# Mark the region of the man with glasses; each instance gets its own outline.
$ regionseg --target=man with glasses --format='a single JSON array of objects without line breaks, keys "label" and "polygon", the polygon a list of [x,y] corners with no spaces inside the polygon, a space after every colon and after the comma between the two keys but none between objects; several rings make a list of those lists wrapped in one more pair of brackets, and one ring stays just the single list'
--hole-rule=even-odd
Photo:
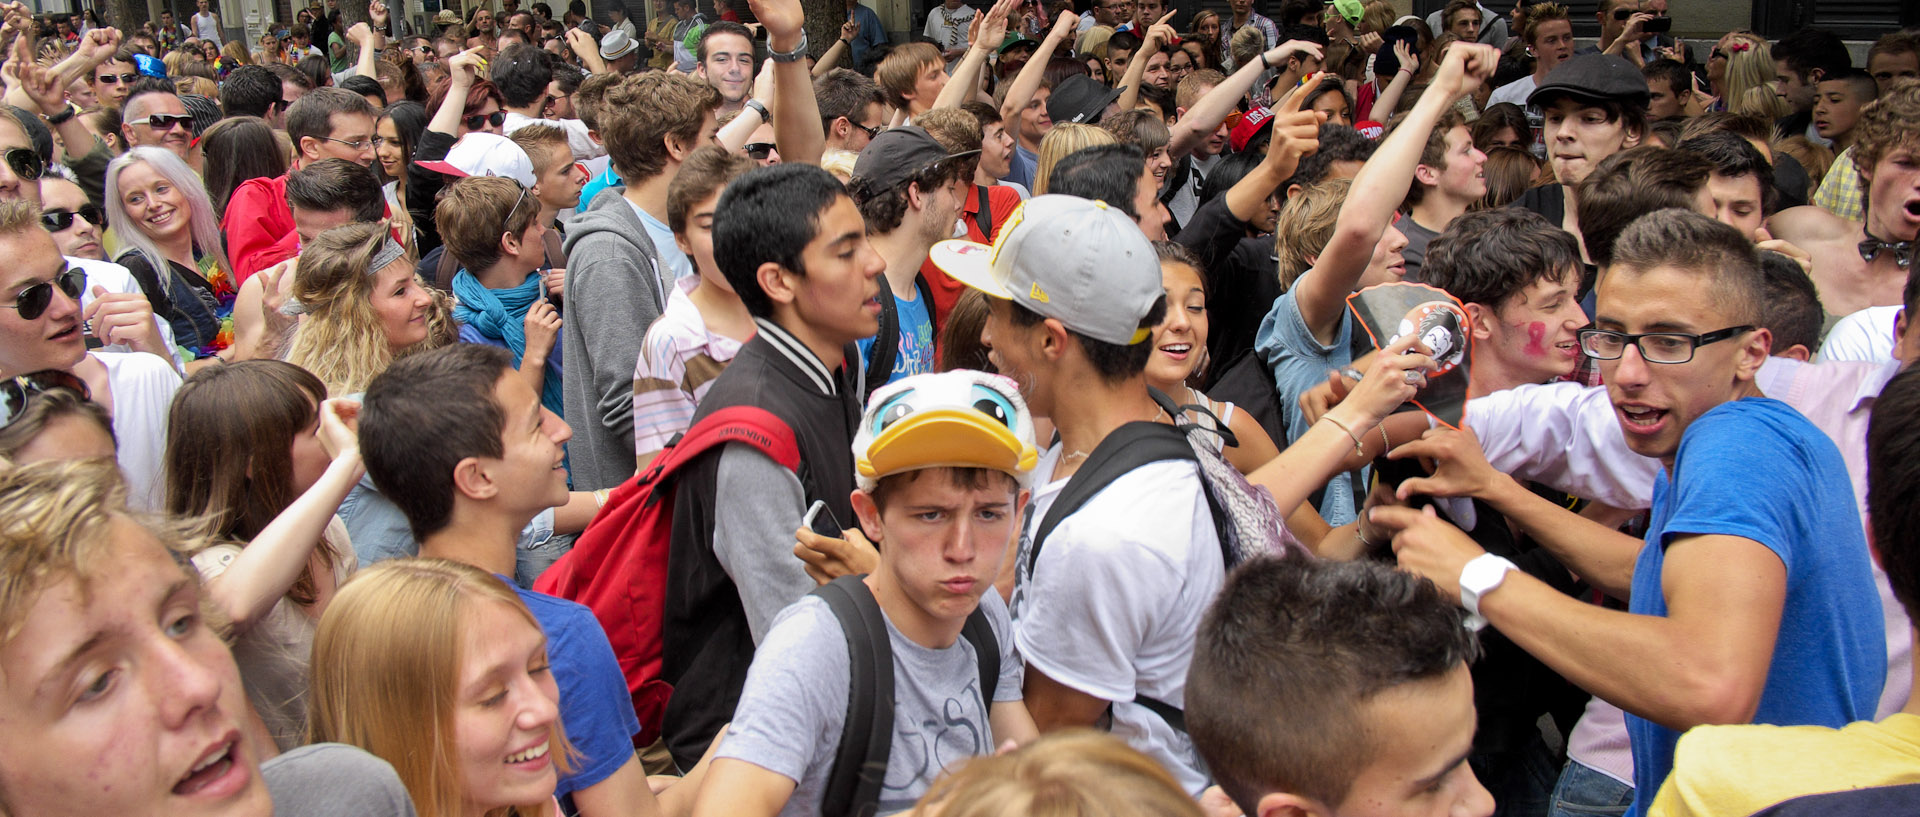
[{"label": "man with glasses", "polygon": [[112,54],[111,58],[97,64],[90,74],[90,86],[98,102],[103,106],[118,107],[125,103],[130,86],[139,79],[134,63],[134,52],[129,48],[122,48]]},{"label": "man with glasses", "polygon": [[1629,601],[1627,614],[1574,600],[1481,550],[1464,534],[1433,516],[1405,507],[1376,507],[1369,520],[1391,532],[1400,566],[1421,574],[1561,675],[1628,713],[1637,813],[1645,813],[1659,781],[1666,779],[1680,730],[1718,722],[1839,726],[1872,716],[1887,676],[1884,626],[1846,465],[1833,442],[1793,408],[1764,396],[1755,381],[1773,340],[1762,324],[1768,294],[1758,255],[1740,231],[1695,213],[1664,209],[1636,220],[1614,241],[1611,264],[1599,287],[1595,328],[1580,332],[1581,348],[1599,361],[1625,447],[1662,465],[1653,489],[1651,522],[1643,543],[1544,502],[1486,464],[1469,432],[1444,432],[1399,448],[1396,457],[1433,457],[1441,463],[1433,476],[1406,480],[1399,497],[1471,495],[1492,505],[1597,589]]},{"label": "man with glasses", "polygon": [[[287,109],[287,132],[294,145],[294,169],[329,158],[344,159],[367,168],[375,161],[375,111],[363,96],[343,89],[328,87],[307,92]],[[222,225],[238,282],[282,259],[267,260],[275,244],[294,231],[295,225],[286,198],[286,176],[250,179],[238,186],[230,197]]]},{"label": "man with glasses", "polygon": [[171,81],[155,78],[144,78],[134,84],[122,109],[122,134],[128,145],[135,147],[151,146],[165,148],[186,161],[193,139],[193,118],[175,91]]},{"label": "man with glasses", "polygon": [[1094,0],[1089,11],[1082,13],[1077,31],[1084,32],[1097,25],[1112,27],[1117,26],[1124,15],[1131,15],[1131,0]]}]

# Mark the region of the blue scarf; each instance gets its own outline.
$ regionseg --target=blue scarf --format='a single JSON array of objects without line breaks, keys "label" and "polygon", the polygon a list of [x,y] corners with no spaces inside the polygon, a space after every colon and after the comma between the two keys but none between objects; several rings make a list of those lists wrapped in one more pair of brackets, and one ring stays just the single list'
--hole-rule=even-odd
[{"label": "blue scarf", "polygon": [[[519,366],[526,350],[524,318],[531,305],[542,296],[541,275],[531,272],[521,285],[508,289],[497,290],[485,288],[473,274],[463,268],[453,277],[452,288],[459,302],[452,313],[456,321],[471,326],[486,337],[498,339],[511,351],[515,365]],[[541,395],[542,405],[557,415],[563,414],[561,376],[549,368],[543,380]]]}]

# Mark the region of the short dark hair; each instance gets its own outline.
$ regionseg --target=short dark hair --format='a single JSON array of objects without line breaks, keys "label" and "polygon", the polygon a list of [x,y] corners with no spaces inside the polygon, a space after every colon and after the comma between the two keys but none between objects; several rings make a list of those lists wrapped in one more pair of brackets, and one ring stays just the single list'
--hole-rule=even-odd
[{"label": "short dark hair", "polygon": [[1510,299],[1539,280],[1564,281],[1570,274],[1577,280],[1580,273],[1579,247],[1572,235],[1536,213],[1520,208],[1502,208],[1467,213],[1455,219],[1429,246],[1420,277],[1428,284],[1444,290],[1464,303],[1477,303],[1498,310]]},{"label": "short dark hair", "polygon": [[1878,83],[1866,70],[1850,67],[1825,74],[1820,82],[1846,82],[1854,98],[1863,105],[1876,99],[1878,94]]},{"label": "short dark hair", "polygon": [[1672,95],[1679,99],[1684,99],[1690,88],[1692,74],[1682,62],[1663,57],[1648,63],[1642,69],[1643,76],[1650,81],[1664,82]]},{"label": "short dark hair", "polygon": [[1771,57],[1783,63],[1803,81],[1810,80],[1817,69],[1824,77],[1851,67],[1851,57],[1843,40],[1836,34],[1816,28],[1801,28],[1790,33],[1771,46]]},{"label": "short dark hair", "polygon": [[295,68],[307,74],[314,88],[328,87],[331,76],[330,64],[328,58],[316,52],[299,61]]},{"label": "short dark hair", "polygon": [[[1143,83],[1138,90],[1138,100],[1152,105],[1160,111],[1162,116],[1170,116],[1175,114],[1177,109],[1175,93],[1173,89]],[[1174,49],[1175,53],[1185,53],[1178,49]]]},{"label": "short dark hair", "polygon": [[376,110],[363,96],[343,88],[320,87],[303,94],[287,111],[286,128],[297,155],[301,139],[307,137],[326,138],[332,135],[332,116],[338,114],[376,116]]},{"label": "short dark hair", "polygon": [[698,62],[704,63],[708,55],[707,48],[708,41],[713,37],[720,34],[735,34],[745,39],[749,44],[749,49],[752,49],[753,39],[752,32],[743,25],[732,21],[722,20],[709,24],[701,34],[697,44],[696,57]]},{"label": "short dark hair", "polygon": [[1920,413],[1920,370],[1909,369],[1893,377],[1882,390],[1873,407],[1867,434],[1867,506],[1873,546],[1894,594],[1910,617],[1920,615],[1920,504],[1912,501],[1916,491],[1920,491],[1920,425],[1913,421]]},{"label": "short dark hair", "polygon": [[684,234],[695,206],[722,190],[736,178],[757,166],[752,160],[743,155],[731,152],[718,145],[705,145],[693,150],[670,183],[668,194],[668,226],[676,234]]},{"label": "short dark hair", "polygon": [[1610,277],[1632,270],[1644,272],[1659,267],[1681,270],[1700,277],[1733,324],[1763,324],[1768,285],[1761,274],[1759,254],[1747,237],[1728,225],[1685,208],[1669,208],[1643,215],[1627,225],[1614,242]]},{"label": "short dark hair", "polygon": [[[1106,383],[1117,383],[1143,373],[1154,346],[1146,341],[1129,345],[1114,344],[1094,339],[1068,327],[1067,332],[1078,343],[1098,377]],[[1043,323],[1046,317],[1016,302],[1011,302],[1011,321],[1015,326],[1030,327]],[[1141,329],[1150,330],[1166,319],[1166,299],[1163,294],[1137,326]]]},{"label": "short dark hair", "polygon": [[1706,184],[1711,167],[1707,160],[1696,154],[1681,150],[1648,146],[1620,152],[1604,160],[1578,185],[1577,216],[1588,255],[1598,267],[1608,267],[1613,261],[1613,244],[1624,229],[1637,218],[1656,210],[1671,208],[1692,209],[1699,190]]},{"label": "short dark hair", "polygon": [[[1198,194],[1198,202],[1203,204],[1223,194],[1234,186],[1263,161],[1264,157],[1257,152],[1244,151],[1236,153],[1227,153],[1220,156],[1210,171],[1206,173]],[[1277,192],[1284,196],[1284,190]]]},{"label": "short dark hair", "polygon": [[751,171],[736,178],[726,189],[717,205],[713,239],[715,262],[751,315],[763,318],[772,317],[773,305],[758,281],[758,268],[771,261],[804,276],[803,250],[820,234],[822,213],[847,194],[837,178],[817,166],[795,163],[785,163]]},{"label": "short dark hair", "polygon": [[[1446,137],[1455,127],[1466,127],[1466,120],[1455,110],[1448,108],[1442,112],[1426,138],[1418,163],[1438,171],[1445,171],[1448,167]],[[1409,205],[1417,204],[1423,200],[1429,186],[1417,180],[1409,187],[1406,201]],[[1468,143],[1472,144],[1472,132],[1468,130]]]},{"label": "short dark hair", "polygon": [[1478,638],[1463,625],[1463,613],[1428,580],[1379,562],[1322,560],[1293,554],[1255,557],[1231,573],[1203,619],[1195,641],[1185,694],[1186,716],[1192,742],[1225,792],[1249,814],[1266,793],[1288,792],[1334,805],[1342,802],[1376,744],[1360,714],[1365,703],[1382,692],[1408,683],[1438,680],[1479,656]]},{"label": "short dark hair", "polygon": [[1758,181],[1763,214],[1773,213],[1777,197],[1772,166],[1764,155],[1745,138],[1729,131],[1714,131],[1678,142],[1678,149],[1699,155],[1712,164],[1712,174],[1728,178],[1752,175]]},{"label": "short dark hair", "polygon": [[814,80],[814,91],[824,130],[842,116],[857,125],[870,105],[883,102],[882,92],[871,78],[849,69],[836,68]]},{"label": "short dark hair", "polygon": [[221,105],[227,116],[252,116],[264,118],[281,102],[283,89],[281,79],[266,67],[248,64],[235,67],[224,82],[220,83],[219,96]]},{"label": "short dark hair", "polygon": [[1118,32],[1109,37],[1107,46],[1109,56],[1116,50],[1124,50],[1130,54],[1138,49],[1143,42],[1141,37],[1131,32]]},{"label": "short dark hair", "polygon": [[287,174],[286,197],[290,206],[310,211],[330,212],[344,209],[350,211],[352,221],[366,223],[380,220],[384,214],[385,200],[381,183],[373,170],[346,159],[331,158],[315,162]]},{"label": "short dark hair", "polygon": [[1280,197],[1284,199],[1287,190],[1293,185],[1310,187],[1326,179],[1333,163],[1339,161],[1365,162],[1371,158],[1377,144],[1349,126],[1328,123],[1321,126],[1318,136],[1319,148],[1315,153],[1300,160],[1293,176],[1279,187]]},{"label": "short dark hair", "polygon": [[172,81],[166,79],[151,77],[142,77],[130,86],[128,94],[121,104],[123,113],[132,107],[137,99],[150,95],[163,94],[179,98],[176,87]]},{"label": "short dark hair", "polygon": [[282,82],[290,82],[304,90],[311,91],[314,87],[312,78],[298,69],[284,63],[269,63],[263,66]]},{"label": "short dark hair", "polygon": [[489,77],[499,91],[506,106],[517,108],[534,104],[546,93],[553,76],[548,53],[542,49],[528,44],[515,44],[501,51],[492,62]]},{"label": "short dark hair", "polygon": [[928,474],[939,473],[943,475],[948,486],[961,491],[973,491],[990,488],[996,478],[1007,487],[1010,496],[1019,493],[1019,483],[1011,474],[989,468],[944,466],[918,469],[879,478],[872,490],[866,492],[880,511],[884,512],[892,494]]},{"label": "short dark hair", "polygon": [[1640,104],[1620,98],[1595,98],[1569,92],[1550,92],[1529,101],[1534,108],[1544,110],[1563,98],[1572,100],[1584,107],[1589,107],[1603,111],[1607,123],[1620,122],[1624,130],[1637,136],[1644,137],[1648,131],[1647,109]]},{"label": "short dark hair", "polygon": [[1129,219],[1139,219],[1133,199],[1144,167],[1144,154],[1133,145],[1110,144],[1092,146],[1075,151],[1062,158],[1053,168],[1047,182],[1048,193],[1076,196],[1090,200],[1101,201],[1126,214]]},{"label": "short dark hair", "polygon": [[363,97],[372,96],[379,100],[377,107],[384,108],[388,102],[385,90],[375,78],[358,75],[354,75],[340,80],[338,87]]},{"label": "short dark hair", "polygon": [[1777,354],[1798,344],[1811,352],[1819,347],[1825,315],[1813,280],[1797,262],[1779,252],[1759,251],[1759,269],[1764,286],[1764,296],[1759,325],[1770,330],[1773,336],[1772,349]]},{"label": "short dark hair", "polygon": [[973,100],[962,104],[961,108],[975,117],[983,131],[986,126],[1004,122],[1003,116],[995,106],[977,100]]},{"label": "short dark hair", "polygon": [[[889,187],[878,187],[861,177],[853,177],[845,187],[859,208],[868,230],[871,234],[889,234],[899,227],[908,209],[908,187],[916,184],[923,196],[929,196],[941,186],[949,185],[967,170],[968,162],[951,160],[937,161]],[[963,177],[971,179],[971,173]]]},{"label": "short dark hair", "polygon": [[362,398],[358,433],[364,464],[377,489],[404,513],[416,540],[423,540],[449,525],[454,504],[454,469],[467,457],[502,457],[506,414],[492,394],[499,380],[513,371],[513,358],[506,349],[485,344],[458,343],[401,358],[372,380]]}]

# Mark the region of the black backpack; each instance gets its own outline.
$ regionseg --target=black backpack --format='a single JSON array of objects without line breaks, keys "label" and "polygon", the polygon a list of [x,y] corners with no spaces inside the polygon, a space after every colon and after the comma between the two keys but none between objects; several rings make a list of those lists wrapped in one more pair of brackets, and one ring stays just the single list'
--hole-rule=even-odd
[{"label": "black backpack", "polygon": [[[894,299],[890,283],[884,274],[877,277],[880,291],[877,297],[882,307],[878,331],[866,357],[864,370],[866,379],[862,402],[890,380],[891,373],[898,356],[898,345],[902,330],[899,319],[898,306]],[[920,304],[925,304],[930,317],[935,315],[931,292],[923,277],[916,272],[915,284]],[[938,337],[940,327],[936,324],[933,328],[934,337]]]},{"label": "black backpack", "polygon": [[[861,574],[841,577],[809,593],[824,600],[843,628],[850,654],[850,680],[847,716],[822,798],[821,814],[869,817],[875,814],[891,751],[894,692],[893,662],[886,619]],[[1000,645],[983,609],[976,609],[968,618],[961,636],[974,646],[978,660],[980,685],[984,709],[991,710],[1000,672]]]}]

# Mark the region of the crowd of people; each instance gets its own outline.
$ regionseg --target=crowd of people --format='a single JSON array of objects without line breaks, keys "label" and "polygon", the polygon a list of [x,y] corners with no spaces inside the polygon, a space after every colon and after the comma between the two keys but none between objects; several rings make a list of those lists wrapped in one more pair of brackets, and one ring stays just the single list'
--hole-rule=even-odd
[{"label": "crowd of people", "polygon": [[[504,0],[408,22],[373,0],[362,23],[319,0],[248,47],[203,0],[193,15],[136,23],[0,7],[0,461],[0,814],[607,815],[1834,815],[1920,812],[1920,701],[1912,698],[1920,572],[1920,336],[1920,30],[1890,31],[1864,51],[1814,27],[1774,39],[1736,30],[1696,54],[1662,0],[1600,0],[1597,43],[1580,45],[1564,5],[1455,0],[1425,19],[1370,0],[1229,1],[1225,12],[1145,0],[943,0],[899,43],[866,4],[808,22],[799,0],[674,1],[653,21]],[[1398,296],[1420,303],[1396,331],[1373,311]]]}]

